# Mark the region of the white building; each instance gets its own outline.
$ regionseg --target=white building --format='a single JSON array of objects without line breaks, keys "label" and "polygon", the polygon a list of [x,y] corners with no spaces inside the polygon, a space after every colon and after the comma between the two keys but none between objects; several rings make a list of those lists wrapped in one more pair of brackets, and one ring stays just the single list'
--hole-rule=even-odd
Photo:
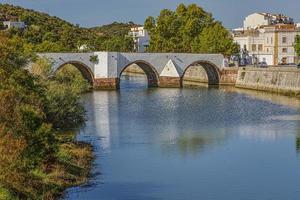
[{"label": "white building", "polygon": [[244,30],[253,29],[255,29],[261,26],[265,25],[269,25],[270,23],[269,17],[268,19],[265,15],[264,15],[260,13],[256,13],[252,14],[246,17],[244,21],[244,27],[243,25]]},{"label": "white building", "polygon": [[84,45],[81,45],[77,47],[79,51],[88,51],[89,50],[89,46],[86,44],[82,44]]},{"label": "white building", "polygon": [[146,50],[149,45],[149,35],[146,29],[143,28],[145,27],[134,27],[136,28],[131,28],[131,32],[130,30],[129,35],[133,37],[134,43],[135,44],[134,49],[137,52],[141,53],[146,51]]},{"label": "white building", "polygon": [[285,16],[281,14],[260,13],[259,13],[253,13],[245,18],[244,23],[244,30],[253,29],[259,28],[259,27],[268,25],[283,24],[293,24],[293,19],[289,17]]},{"label": "white building", "polygon": [[300,29],[297,25],[293,23],[293,19],[282,15],[275,15],[263,13],[255,13],[245,18],[244,24],[244,28],[235,29],[233,30],[234,40],[236,42],[240,45],[242,52],[246,52],[250,56],[252,63],[254,59],[258,62],[265,62],[269,65],[287,64],[299,62],[294,49],[294,44],[296,35],[300,35]]},{"label": "white building", "polygon": [[15,27],[13,28],[24,29],[25,27],[25,23],[21,21],[3,21],[4,28],[5,27],[8,29],[12,28]]}]

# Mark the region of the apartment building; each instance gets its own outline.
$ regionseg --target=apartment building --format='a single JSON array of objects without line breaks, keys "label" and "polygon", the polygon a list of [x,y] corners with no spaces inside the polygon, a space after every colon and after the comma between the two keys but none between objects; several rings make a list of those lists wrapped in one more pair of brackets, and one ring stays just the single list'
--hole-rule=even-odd
[{"label": "apartment building", "polygon": [[283,15],[277,15],[266,13],[255,13],[246,17],[243,28],[234,29],[233,31],[234,41],[240,45],[243,55],[247,54],[248,58],[248,64],[253,64],[253,62],[265,62],[269,65],[273,65],[298,63],[298,58],[296,55],[294,48],[294,44],[296,35],[300,35],[300,30],[299,25],[295,24],[292,18],[287,17]]}]

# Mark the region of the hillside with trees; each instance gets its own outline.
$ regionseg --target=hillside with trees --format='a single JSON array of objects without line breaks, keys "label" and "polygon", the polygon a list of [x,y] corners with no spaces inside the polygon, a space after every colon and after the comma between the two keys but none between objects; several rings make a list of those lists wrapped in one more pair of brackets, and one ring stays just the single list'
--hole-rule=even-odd
[{"label": "hillside with trees", "polygon": [[4,21],[8,17],[18,18],[21,21],[25,22],[26,26],[25,30],[13,29],[8,30],[10,37],[19,40],[24,46],[26,52],[50,52],[77,51],[80,46],[84,45],[87,47],[86,51],[127,51],[125,52],[131,51],[133,47],[133,39],[126,37],[131,27],[135,25],[132,23],[114,23],[110,25],[106,25],[101,27],[90,28],[83,28],[78,25],[74,25],[66,21],[54,16],[28,9],[25,9],[21,7],[5,4],[0,4],[0,21]]},{"label": "hillside with trees", "polygon": [[150,45],[148,49],[151,52],[180,52],[203,53],[221,53],[225,55],[231,55],[239,52],[239,47],[233,41],[229,32],[222,26],[221,22],[215,20],[210,13],[207,12],[202,8],[194,4],[186,6],[184,4],[180,4],[175,11],[166,9],[162,10],[157,18],[151,16],[146,19],[144,26],[149,32],[151,37],[150,41]]},{"label": "hillside with trees", "polygon": [[131,28],[138,26],[141,26],[132,22],[124,23],[114,22],[111,24],[105,25],[97,27],[94,27],[90,29],[92,30],[98,34],[99,36],[103,36],[107,37],[112,36],[123,36],[127,35]]},{"label": "hillside with trees", "polygon": [[105,25],[97,27],[90,28],[89,30],[90,30],[98,36],[99,36],[99,40],[101,44],[101,49],[108,51],[116,51],[125,52],[132,51],[133,49],[133,42],[132,38],[127,35],[132,27],[140,26],[132,22],[124,23],[113,22],[112,24]]}]

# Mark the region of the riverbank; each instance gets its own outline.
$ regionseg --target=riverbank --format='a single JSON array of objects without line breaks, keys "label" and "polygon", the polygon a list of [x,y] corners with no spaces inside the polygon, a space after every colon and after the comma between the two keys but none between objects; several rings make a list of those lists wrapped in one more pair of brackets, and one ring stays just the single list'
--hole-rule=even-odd
[{"label": "riverbank", "polygon": [[89,180],[93,157],[93,150],[91,145],[83,142],[76,141],[75,137],[75,133],[65,133],[57,135],[58,143],[58,151],[55,157],[51,161],[47,160],[39,167],[26,176],[26,184],[18,186],[23,188],[24,194],[17,194],[14,192],[14,188],[6,188],[0,185],[0,199],[10,200],[27,199],[59,199],[67,188],[84,184]]}]

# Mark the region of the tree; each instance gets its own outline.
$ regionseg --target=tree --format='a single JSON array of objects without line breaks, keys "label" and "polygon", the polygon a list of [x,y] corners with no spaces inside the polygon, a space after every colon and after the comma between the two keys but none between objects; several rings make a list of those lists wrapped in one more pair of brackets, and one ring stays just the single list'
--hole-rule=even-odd
[{"label": "tree", "polygon": [[180,4],[179,4],[176,10],[176,13],[181,17],[185,17],[187,13],[187,7],[182,3]]},{"label": "tree", "polygon": [[[220,22],[214,20],[211,14],[195,4],[188,5],[180,4],[175,11],[165,9],[161,11],[159,16],[155,19],[152,17],[147,18],[144,24],[145,28],[150,32],[150,45],[147,51],[154,52],[184,52],[207,53],[222,53],[225,55],[229,55],[236,52],[236,47],[228,31],[224,28]],[[213,31],[221,31],[220,33],[216,33]],[[204,41],[208,39],[210,41]]]},{"label": "tree", "polygon": [[91,87],[90,83],[85,79],[81,73],[77,68],[70,64],[63,67],[59,70],[56,72],[55,79],[56,82],[63,85],[69,86],[69,90],[70,90],[75,94],[81,94],[81,93],[89,91],[89,90]]},{"label": "tree", "polygon": [[9,38],[5,33],[0,32],[0,139],[0,187],[4,187],[14,192],[22,199],[41,199],[34,195],[38,193],[43,193],[48,189],[39,185],[40,178],[34,175],[33,171],[38,170],[47,163],[57,162],[57,154],[59,142],[55,136],[58,131],[77,127],[85,120],[84,109],[80,101],[79,91],[74,93],[73,86],[49,78],[50,66],[48,62],[40,62],[36,64],[46,67],[41,69],[39,75],[34,75],[24,68],[27,58],[24,54],[23,44],[18,37]]},{"label": "tree", "polygon": [[133,42],[132,38],[128,37],[113,37],[111,38],[106,40],[105,39],[101,45],[101,49],[107,51],[118,51],[125,52],[132,51],[133,47]]},{"label": "tree", "polygon": [[155,25],[155,21],[154,17],[150,16],[145,20],[144,26],[146,30],[150,33],[152,33],[153,29],[154,31]]},{"label": "tree", "polygon": [[218,23],[218,22],[211,26],[205,27],[198,37],[193,41],[192,46],[192,51],[194,52],[207,53],[222,53],[226,56],[231,56],[229,55],[237,54],[239,51],[239,46],[235,43],[233,41],[229,33],[221,24],[222,23]]},{"label": "tree", "polygon": [[300,55],[300,35],[297,35],[295,39],[295,47],[294,47],[296,52],[299,57]]},{"label": "tree", "polygon": [[5,28],[4,25],[2,21],[0,21],[0,30],[3,30]]},{"label": "tree", "polygon": [[68,48],[57,42],[53,42],[46,40],[41,43],[34,46],[34,52],[60,52],[64,50],[67,51],[68,49]]},{"label": "tree", "polygon": [[[2,32],[0,32],[0,68],[7,70],[5,71],[10,71],[15,70],[15,69],[20,67],[26,63],[26,58],[24,54],[23,53],[23,44],[22,46],[23,41],[18,37],[13,37],[12,39],[8,39],[9,37],[6,33]],[[1,84],[0,87],[1,89]]]},{"label": "tree", "polygon": [[52,82],[48,87],[46,101],[46,105],[45,109],[47,114],[47,120],[52,124],[55,129],[62,130],[70,129],[76,127],[80,126],[85,120],[85,110],[80,101],[78,94],[73,92],[70,87],[56,82]]}]

